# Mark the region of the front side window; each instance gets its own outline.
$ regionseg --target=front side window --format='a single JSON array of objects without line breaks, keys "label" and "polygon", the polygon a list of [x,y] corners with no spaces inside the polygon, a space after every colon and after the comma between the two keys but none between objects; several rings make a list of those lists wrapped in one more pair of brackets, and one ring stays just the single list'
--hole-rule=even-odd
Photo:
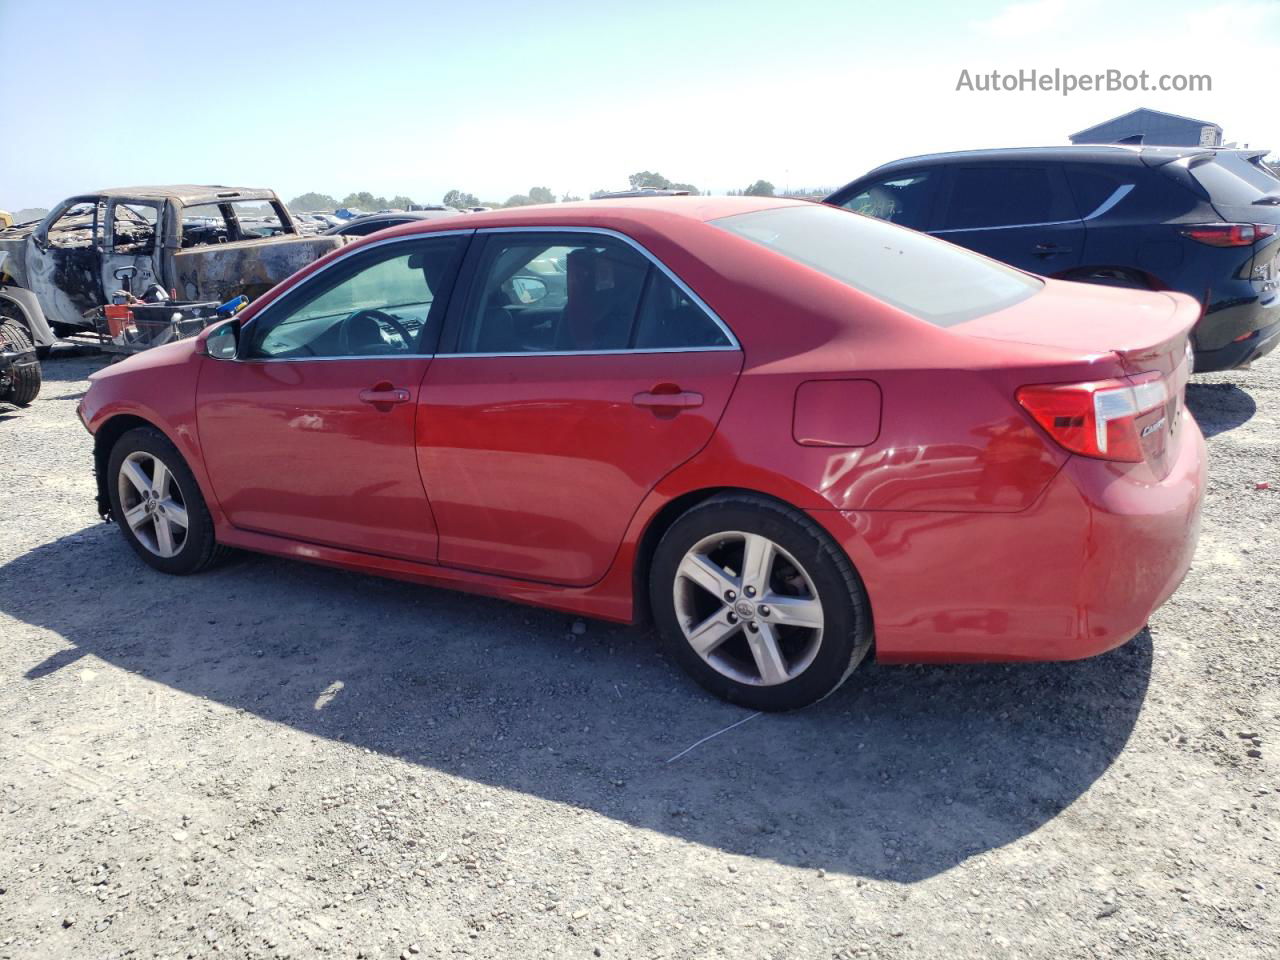
[{"label": "front side window", "polygon": [[295,359],[382,356],[423,352],[433,349],[444,303],[442,297],[455,274],[463,237],[450,236],[389,244],[360,253],[306,281],[277,304],[268,307],[261,320],[250,324],[244,359]]},{"label": "front side window", "polygon": [[661,270],[625,242],[596,234],[529,233],[492,234],[483,247],[460,329],[457,352],[464,354],[495,354],[601,352],[731,346],[728,337],[715,321]]},{"label": "front side window", "polygon": [[1075,218],[1070,203],[1052,170],[1045,166],[1010,166],[985,165],[955,168],[949,198],[940,229],[968,229],[1049,223]]},{"label": "front side window", "polygon": [[49,228],[47,240],[51,246],[62,248],[84,247],[92,248],[100,245],[106,205],[101,201],[87,200],[77,202],[65,211]]},{"label": "front side window", "polygon": [[831,206],[812,204],[797,204],[722,218],[710,223],[831,277],[925,321],[944,327],[970,320],[1025,300],[1043,287],[1043,281],[947,242],[870,218],[854,216]]},{"label": "front side window", "polygon": [[860,189],[852,196],[839,204],[846,209],[917,230],[927,229],[936,185],[936,177],[931,171],[922,171],[909,174],[901,174],[881,180]]}]

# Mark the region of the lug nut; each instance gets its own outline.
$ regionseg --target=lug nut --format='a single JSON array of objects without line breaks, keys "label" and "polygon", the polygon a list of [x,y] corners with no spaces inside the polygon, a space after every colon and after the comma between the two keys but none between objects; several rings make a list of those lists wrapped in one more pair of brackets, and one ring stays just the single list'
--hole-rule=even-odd
[{"label": "lug nut", "polygon": [[747,626],[750,632],[755,633],[759,631],[759,625],[754,621],[750,621]]},{"label": "lug nut", "polygon": [[736,593],[732,590],[727,590],[724,595],[726,602],[733,602],[736,598]]},{"label": "lug nut", "polygon": [[739,619],[735,613],[731,612],[727,614],[727,623],[733,624],[737,623]]},{"label": "lug nut", "polygon": [[761,616],[765,617],[769,616],[771,611],[769,606],[763,604],[759,606],[758,611]]},{"label": "lug nut", "polygon": [[753,597],[757,594],[755,588],[751,586],[747,586],[744,590],[747,597]]}]

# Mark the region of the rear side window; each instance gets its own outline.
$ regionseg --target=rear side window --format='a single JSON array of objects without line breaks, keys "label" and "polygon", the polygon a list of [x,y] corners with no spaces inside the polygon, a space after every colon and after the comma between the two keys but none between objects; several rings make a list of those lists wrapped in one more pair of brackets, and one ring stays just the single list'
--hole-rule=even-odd
[{"label": "rear side window", "polygon": [[928,229],[938,176],[933,171],[918,171],[884,178],[856,189],[854,194],[839,202],[840,206],[851,211],[919,230]]},{"label": "rear side window", "polygon": [[808,204],[764,210],[710,221],[716,225],[827,275],[936,326],[947,327],[1011,306],[1037,293],[1043,285],[1039,279],[940,240],[867,217],[855,216],[829,206]]},{"label": "rear side window", "polygon": [[494,234],[486,240],[462,323],[457,352],[462,354],[589,353],[732,346],[727,335],[695,300],[637,250],[615,238],[595,234],[519,232]]},{"label": "rear side window", "polygon": [[669,349],[708,347],[727,347],[731,345],[727,335],[686,293],[659,270],[651,267],[633,335],[633,347],[638,350]]},{"label": "rear side window", "polygon": [[1120,178],[1107,171],[1088,167],[1069,167],[1066,172],[1069,185],[1076,202],[1079,215],[1084,218],[1091,216],[1110,200],[1124,183]]},{"label": "rear side window", "polygon": [[984,165],[954,168],[946,209],[940,229],[964,229],[1044,223],[1073,219],[1075,215],[1062,188],[1057,171],[1047,166],[1012,166]]}]

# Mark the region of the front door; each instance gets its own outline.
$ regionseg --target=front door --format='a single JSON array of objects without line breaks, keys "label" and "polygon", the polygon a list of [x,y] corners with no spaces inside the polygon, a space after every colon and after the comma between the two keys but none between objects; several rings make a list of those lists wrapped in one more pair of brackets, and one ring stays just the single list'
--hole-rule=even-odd
[{"label": "front door", "polygon": [[742,355],[731,335],[690,292],[638,250],[616,238],[588,232],[503,231],[476,240],[465,275],[474,276],[467,297],[456,296],[445,341],[422,386],[417,432],[422,471],[440,532],[440,563],[533,580],[574,585],[588,585],[605,575],[638,504],[662,477],[695,455],[709,441],[742,366]]},{"label": "front door", "polygon": [[468,233],[406,238],[373,245],[323,269],[246,323],[236,360],[205,359],[200,372],[197,411],[200,439],[215,495],[231,523],[243,529],[359,551],[425,562],[435,561],[437,538],[431,510],[421,481],[414,446],[414,427],[420,386],[429,366],[446,300]]},{"label": "front door", "polygon": [[36,229],[26,243],[24,263],[26,285],[37,297],[49,322],[76,327],[92,325],[84,319],[84,313],[107,302],[101,275],[104,241],[105,200],[100,197],[78,197],[67,200]]}]

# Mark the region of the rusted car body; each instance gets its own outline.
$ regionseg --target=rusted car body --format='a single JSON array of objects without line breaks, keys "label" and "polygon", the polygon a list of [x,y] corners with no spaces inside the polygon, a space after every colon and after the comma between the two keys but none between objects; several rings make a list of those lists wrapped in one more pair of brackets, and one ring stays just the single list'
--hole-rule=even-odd
[{"label": "rusted car body", "polygon": [[295,271],[345,243],[345,238],[301,234],[287,209],[272,190],[213,186],[183,185],[116,188],[71,197],[56,206],[41,222],[0,229],[0,254],[7,254],[0,270],[0,312],[24,321],[37,347],[50,345],[54,336],[94,327],[87,315],[108,302],[120,285],[116,271],[133,267],[132,290],[140,294],[155,283],[180,300],[227,300],[243,294],[252,299]]}]

